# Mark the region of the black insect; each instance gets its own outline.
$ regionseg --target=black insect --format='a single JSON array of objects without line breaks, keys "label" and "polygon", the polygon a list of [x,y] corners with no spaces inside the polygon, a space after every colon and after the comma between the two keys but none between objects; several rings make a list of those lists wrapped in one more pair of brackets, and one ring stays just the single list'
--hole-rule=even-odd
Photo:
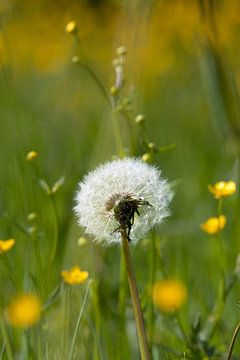
[{"label": "black insect", "polygon": [[139,206],[152,206],[149,202],[142,199],[138,199],[133,197],[129,194],[125,194],[127,195],[122,196],[115,204],[113,208],[115,218],[119,224],[119,226],[113,231],[115,232],[119,231],[123,236],[126,236],[129,242],[131,241],[130,236],[131,229],[134,223],[134,218],[136,213],[139,217],[140,215],[139,210]]}]

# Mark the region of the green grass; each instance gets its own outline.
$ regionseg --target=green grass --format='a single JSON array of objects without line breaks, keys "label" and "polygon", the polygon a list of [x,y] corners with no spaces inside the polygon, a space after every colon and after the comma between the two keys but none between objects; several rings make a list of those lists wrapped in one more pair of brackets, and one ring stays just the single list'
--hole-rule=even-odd
[{"label": "green grass", "polygon": [[[90,240],[83,246],[78,246],[78,238],[85,233],[78,227],[72,211],[77,184],[87,172],[118,154],[112,123],[113,112],[92,76],[82,67],[71,63],[70,58],[78,52],[74,39],[64,33],[66,4],[62,4],[55,17],[61,19],[55,30],[64,46],[60,58],[49,54],[49,68],[43,68],[30,61],[39,47],[47,58],[49,50],[34,40],[34,30],[27,65],[17,45],[14,53],[14,24],[18,24],[24,48],[27,35],[23,22],[31,19],[31,11],[39,12],[39,18],[42,22],[42,8],[30,9],[28,14],[27,1],[21,8],[22,14],[17,15],[18,4],[0,13],[4,56],[0,58],[0,239],[16,238],[16,244],[6,255],[17,282],[16,288],[3,261],[0,262],[0,300],[1,314],[0,359],[81,359],[85,360],[140,359],[130,295],[124,271],[120,276],[121,249],[117,246],[103,248]],[[239,191],[223,201],[223,212],[229,221],[220,236],[208,235],[201,231],[200,224],[211,216],[217,215],[217,202],[208,191],[208,184],[221,180],[233,179],[239,187],[239,112],[238,87],[239,67],[236,46],[239,30],[235,27],[227,48],[219,45],[216,38],[210,38],[202,31],[187,48],[176,31],[170,40],[167,27],[166,40],[175,60],[163,71],[154,68],[154,58],[147,59],[146,66],[134,57],[141,45],[129,47],[124,96],[133,96],[133,107],[128,121],[120,114],[118,121],[124,150],[131,153],[130,121],[135,140],[134,155],[139,157],[148,150],[143,140],[146,135],[133,120],[139,112],[145,115],[148,140],[160,147],[175,145],[168,150],[155,154],[153,162],[161,168],[164,176],[171,182],[176,182],[175,195],[171,204],[171,216],[154,233],[150,234],[131,249],[147,329],[154,329],[151,343],[152,359],[224,359],[235,327],[240,319],[240,313],[238,305],[240,288],[238,279],[225,300],[221,298],[222,286],[228,287],[239,251],[240,216]],[[103,2],[99,10],[89,5],[89,10],[97,19],[91,31],[82,38],[87,63],[108,92],[115,78],[111,62],[117,45],[123,40],[129,43],[126,35],[117,33],[111,26],[111,8],[120,12],[123,6]],[[188,341],[183,336],[176,316],[165,315],[153,306],[149,287],[152,282],[167,277],[181,279],[188,289],[188,299],[178,314]],[[38,324],[28,330],[13,329],[4,318],[4,310],[18,291],[30,291],[38,294],[46,307]],[[84,306],[88,283],[70,287],[63,286],[60,272],[76,265],[89,272],[92,284],[87,301]],[[44,179],[50,187],[63,176],[65,182],[54,195],[49,196],[39,184],[40,179]],[[206,333],[215,307],[219,316],[213,336],[202,341]],[[31,150],[38,151],[38,159],[26,162],[26,153]],[[237,339],[233,359],[239,358],[240,348]],[[132,1],[131,15],[141,18]],[[110,31],[102,28],[104,22],[102,16],[106,16]],[[31,223],[27,217],[32,211],[38,215]],[[81,28],[81,13],[77,7],[76,18]],[[77,4],[73,1],[68,5],[71,16],[75,15],[71,7]],[[101,35],[105,41],[102,49],[97,42]],[[157,43],[152,42],[153,53],[159,51]],[[214,11],[219,12],[227,1],[223,1]],[[55,40],[50,37],[45,39],[49,47]],[[43,2],[44,6],[52,11],[52,3]],[[227,261],[223,272],[221,266],[223,257]],[[34,225],[37,230],[32,234],[28,229]],[[99,57],[88,58],[88,54],[95,55],[99,50]],[[150,27],[152,19],[151,14],[146,18]],[[138,22],[131,26],[137,32]],[[53,247],[55,239],[57,243],[56,254]],[[183,24],[179,19],[179,33]],[[172,8],[178,5],[171,1]],[[204,21],[214,21],[211,17]]]}]

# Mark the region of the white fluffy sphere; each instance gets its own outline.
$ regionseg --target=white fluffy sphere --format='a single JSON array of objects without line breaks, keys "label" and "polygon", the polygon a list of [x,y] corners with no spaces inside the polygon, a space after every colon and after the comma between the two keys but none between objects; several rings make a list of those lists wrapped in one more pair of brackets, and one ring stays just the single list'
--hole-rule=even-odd
[{"label": "white fluffy sphere", "polygon": [[79,189],[76,195],[76,205],[74,209],[78,219],[79,225],[85,228],[86,233],[92,235],[96,241],[102,242],[106,245],[112,243],[119,243],[121,240],[121,233],[117,230],[119,227],[119,223],[116,219],[113,206],[110,210],[107,203],[116,197],[127,195],[147,203],[144,205],[140,205],[138,209],[139,215],[135,214],[133,224],[131,228],[130,236],[132,241],[136,242],[145,235],[147,231],[155,225],[160,223],[168,214],[168,205],[171,197],[171,193],[167,181],[161,177],[160,170],[154,166],[147,164],[136,158],[125,158],[112,161],[100,166],[95,170],[86,175],[83,180],[79,185]]}]

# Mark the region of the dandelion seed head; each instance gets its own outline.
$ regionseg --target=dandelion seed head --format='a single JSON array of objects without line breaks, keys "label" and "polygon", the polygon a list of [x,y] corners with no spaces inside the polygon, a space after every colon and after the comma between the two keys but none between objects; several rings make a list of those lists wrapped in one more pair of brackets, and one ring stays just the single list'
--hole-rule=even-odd
[{"label": "dandelion seed head", "polygon": [[76,196],[76,205],[74,209],[80,225],[85,228],[86,233],[92,235],[96,241],[106,244],[121,242],[121,236],[120,232],[115,230],[120,226],[116,214],[116,209],[123,200],[128,198],[141,206],[137,207],[139,217],[136,213],[131,229],[131,240],[136,243],[147,231],[155,225],[161,223],[164,218],[168,215],[168,206],[171,194],[167,181],[162,178],[160,172],[156,167],[146,164],[139,159],[131,158],[126,158],[108,162],[88,174],[79,185],[79,189]]}]

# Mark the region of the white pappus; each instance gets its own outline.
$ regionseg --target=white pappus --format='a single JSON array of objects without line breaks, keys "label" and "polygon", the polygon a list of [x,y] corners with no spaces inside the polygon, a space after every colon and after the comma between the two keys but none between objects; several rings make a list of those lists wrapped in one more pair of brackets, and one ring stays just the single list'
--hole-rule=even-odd
[{"label": "white pappus", "polygon": [[[133,158],[125,158],[108,162],[100,166],[85,176],[82,182],[80,182],[78,191],[75,198],[76,202],[74,209],[78,219],[79,225],[85,228],[86,233],[92,235],[96,241],[101,242],[106,245],[121,242],[121,235],[123,228],[134,243],[144,236],[149,229],[158,224],[169,214],[168,205],[172,196],[172,193],[166,180],[161,177],[161,172],[157,167],[145,163],[139,159]],[[123,203],[124,198],[124,207],[119,216],[119,203]],[[124,211],[129,209],[126,205],[130,204],[130,217],[129,213],[125,216]],[[134,204],[135,208],[131,208],[131,204]]]}]

